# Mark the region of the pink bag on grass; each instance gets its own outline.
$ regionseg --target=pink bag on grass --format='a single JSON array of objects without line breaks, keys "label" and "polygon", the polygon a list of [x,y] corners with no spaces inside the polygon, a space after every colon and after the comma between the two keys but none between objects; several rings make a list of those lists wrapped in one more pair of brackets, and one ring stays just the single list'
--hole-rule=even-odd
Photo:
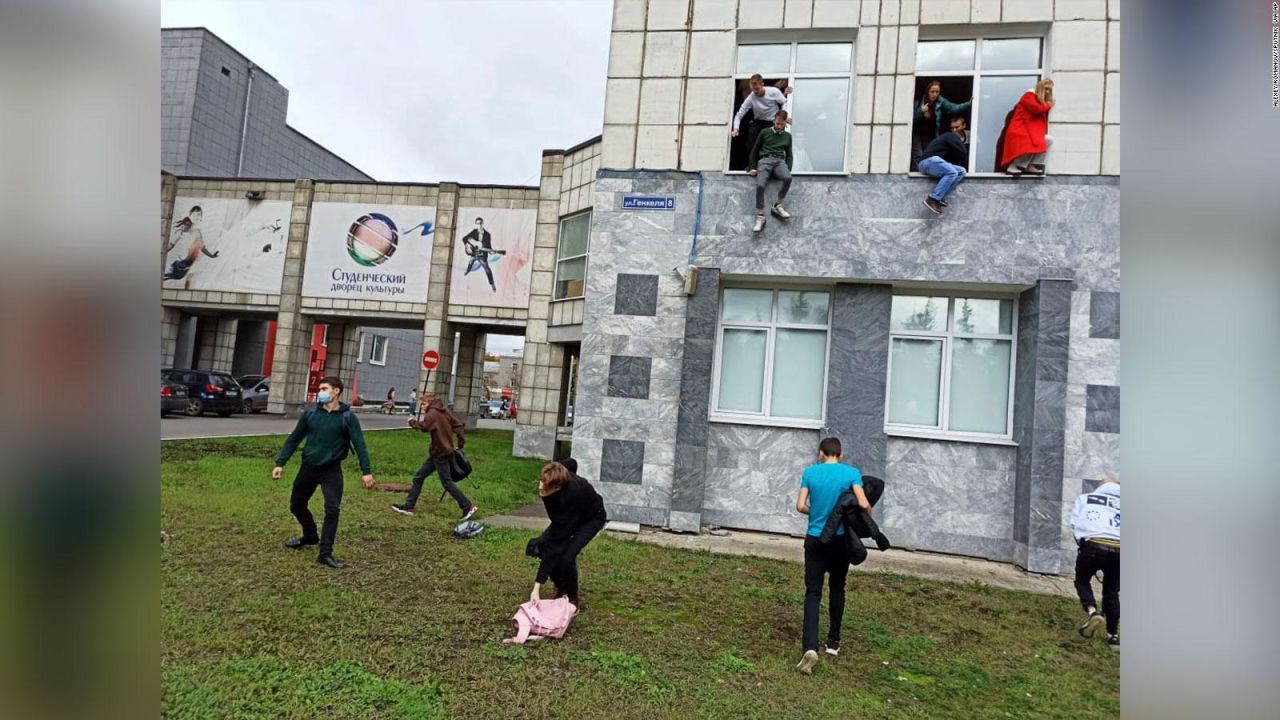
[{"label": "pink bag on grass", "polygon": [[549,600],[542,600],[537,603],[530,601],[520,605],[512,619],[516,632],[516,637],[503,639],[504,643],[522,644],[531,639],[540,639],[546,637],[560,638],[565,634],[572,619],[577,614],[577,608],[566,596]]}]

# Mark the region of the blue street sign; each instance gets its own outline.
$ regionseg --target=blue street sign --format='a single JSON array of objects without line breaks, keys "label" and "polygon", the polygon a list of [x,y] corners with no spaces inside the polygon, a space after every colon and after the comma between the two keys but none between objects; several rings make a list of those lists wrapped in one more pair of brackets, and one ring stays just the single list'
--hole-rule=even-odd
[{"label": "blue street sign", "polygon": [[622,209],[655,210],[660,210],[675,211],[675,196],[654,196],[624,195],[622,201]]}]

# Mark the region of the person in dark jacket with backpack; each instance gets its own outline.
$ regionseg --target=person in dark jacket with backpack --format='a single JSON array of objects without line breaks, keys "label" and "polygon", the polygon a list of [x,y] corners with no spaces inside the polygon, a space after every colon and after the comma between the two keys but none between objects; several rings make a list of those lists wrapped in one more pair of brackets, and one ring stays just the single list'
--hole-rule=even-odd
[{"label": "person in dark jacket with backpack", "polygon": [[588,481],[576,475],[577,462],[570,458],[560,463],[549,463],[540,471],[539,492],[551,523],[541,536],[531,541],[526,548],[526,554],[540,558],[540,564],[530,598],[535,603],[540,600],[540,588],[549,578],[555,585],[559,596],[567,596],[572,603],[579,605],[579,587],[576,557],[604,527],[608,520],[603,499]]},{"label": "person in dark jacket with backpack", "polygon": [[462,450],[465,445],[465,425],[449,411],[435,394],[426,394],[423,398],[424,415],[422,420],[410,418],[409,426],[431,435],[428,457],[412,478],[412,485],[404,504],[392,504],[392,510],[405,515],[412,515],[426,478],[434,472],[438,472],[443,489],[450,494],[461,510],[461,521],[469,520],[477,511],[477,506],[471,502],[457,485],[454,458],[455,450]]},{"label": "person in dark jacket with backpack", "polygon": [[[339,401],[345,386],[337,377],[323,377],[318,387],[317,404],[304,412],[276,458],[272,477],[279,480],[283,475],[283,468],[305,437],[306,442],[302,450],[302,464],[295,478],[290,499],[290,510],[301,525],[302,535],[285,541],[286,548],[299,549],[311,545],[318,545],[317,563],[339,570],[346,565],[333,557],[333,547],[338,526],[343,489],[342,462],[353,447],[359,461],[365,488],[371,488],[374,483],[369,455],[359,422],[346,403]],[[308,504],[318,486],[324,498],[324,520],[319,534]]]}]

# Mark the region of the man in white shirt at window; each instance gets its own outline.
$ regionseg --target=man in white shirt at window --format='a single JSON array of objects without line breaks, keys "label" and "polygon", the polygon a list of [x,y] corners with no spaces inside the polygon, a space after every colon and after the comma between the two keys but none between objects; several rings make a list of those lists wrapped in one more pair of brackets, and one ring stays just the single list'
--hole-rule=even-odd
[{"label": "man in white shirt at window", "polygon": [[751,75],[750,82],[751,90],[743,101],[733,119],[730,133],[732,137],[739,137],[739,128],[748,110],[752,113],[753,118],[747,129],[746,147],[749,151],[754,147],[757,136],[761,131],[770,127],[778,111],[784,110],[793,91],[789,85],[785,92],[773,86],[766,86],[762,75],[758,74]]},{"label": "man in white shirt at window", "polygon": [[[1118,626],[1120,611],[1120,484],[1110,479],[1103,479],[1097,488],[1078,497],[1074,504],[1071,519],[1073,534],[1079,546],[1076,565],[1075,582],[1077,593],[1087,617],[1079,632],[1083,637],[1092,637],[1105,622],[1108,644],[1114,649],[1119,650]],[[1103,598],[1103,613],[1098,612],[1091,581],[1097,572],[1102,572]]]}]

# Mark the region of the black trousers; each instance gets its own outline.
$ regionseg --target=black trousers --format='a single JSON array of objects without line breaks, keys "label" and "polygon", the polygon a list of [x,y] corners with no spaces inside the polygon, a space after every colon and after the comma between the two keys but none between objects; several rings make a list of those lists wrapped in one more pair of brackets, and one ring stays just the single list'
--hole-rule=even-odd
[{"label": "black trousers", "polygon": [[471,503],[455,482],[450,461],[450,455],[439,457],[428,457],[412,478],[412,484],[404,506],[411,508],[415,507],[423,487],[425,479],[434,472],[439,473],[441,485],[450,495],[459,506],[461,510],[465,511],[470,507]]},{"label": "black trousers", "polygon": [[1117,633],[1120,614],[1120,550],[1108,548],[1084,541],[1078,550],[1075,575],[1075,587],[1083,608],[1097,607],[1091,581],[1096,572],[1101,571],[1103,575],[1103,602],[1102,609],[1105,617],[1107,633],[1113,635]]},{"label": "black trousers", "polygon": [[343,476],[340,463],[335,463],[320,467],[302,466],[295,478],[290,499],[290,510],[301,525],[303,539],[314,542],[317,538],[317,527],[313,516],[309,509],[308,504],[318,486],[321,490],[324,501],[324,515],[323,524],[318,536],[320,556],[331,555],[338,528],[343,490]]},{"label": "black trousers", "polygon": [[587,521],[571,538],[554,570],[550,574],[550,579],[555,585],[559,595],[568,597],[575,605],[579,601],[579,581],[576,557],[586,546],[604,527],[608,519],[603,513]]},{"label": "black trousers", "polygon": [[806,536],[804,543],[805,600],[803,622],[803,647],[805,651],[818,649],[818,631],[821,597],[825,576],[829,574],[829,618],[828,641],[839,642],[845,601],[845,584],[849,566],[849,556],[843,537],[836,538],[830,544],[824,544],[816,537]]}]

